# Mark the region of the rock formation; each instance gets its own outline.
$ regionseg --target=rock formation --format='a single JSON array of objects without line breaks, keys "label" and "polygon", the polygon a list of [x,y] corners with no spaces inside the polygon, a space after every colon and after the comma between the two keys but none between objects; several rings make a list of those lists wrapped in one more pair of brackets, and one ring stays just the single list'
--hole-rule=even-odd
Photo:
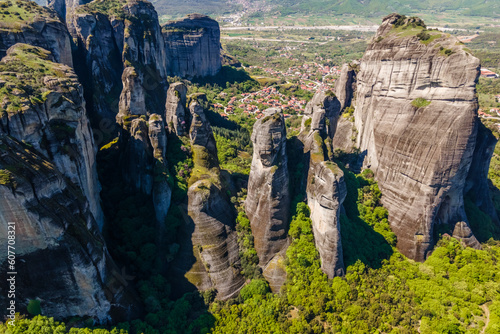
[{"label": "rock formation", "polygon": [[497,225],[499,222],[498,217],[490,195],[488,173],[491,160],[497,141],[498,141],[489,129],[484,126],[481,122],[478,122],[478,129],[472,162],[468,174],[464,191],[464,195],[470,194],[473,201],[483,212],[489,215]]},{"label": "rock formation", "polygon": [[[7,135],[30,144],[36,150],[48,158],[57,167],[59,171],[80,188],[88,200],[91,212],[101,228],[103,219],[99,196],[100,188],[97,178],[95,155],[96,156],[92,133],[85,111],[85,103],[83,97],[83,89],[72,69],[68,66],[52,62],[50,52],[40,48],[22,44],[16,44],[7,51],[7,55],[0,63],[0,85],[5,88],[0,95],[0,110],[6,111],[0,115],[0,134]],[[24,74],[21,80],[17,75],[16,71]]]},{"label": "rock formation", "polygon": [[214,20],[205,15],[195,14],[191,14],[184,18],[176,21],[171,21],[162,26],[162,32],[164,37],[167,57],[169,60],[167,73],[171,76],[177,76],[189,79],[196,77],[212,76],[218,73],[221,68],[221,57],[220,34],[219,24]]},{"label": "rock formation", "polygon": [[[286,153],[286,130],[283,115],[280,109],[271,108],[266,110],[263,117],[255,123],[252,138],[254,150],[248,185],[248,194],[245,204],[247,214],[251,223],[255,246],[264,275],[268,280],[274,291],[278,290],[284,280],[284,275],[271,275],[269,271],[276,269],[275,266],[268,267],[274,257],[282,251],[287,245],[287,238],[289,218],[289,205],[290,201],[289,192],[288,159]],[[270,276],[278,277],[279,281],[269,279]]]},{"label": "rock formation", "polygon": [[[55,10],[62,20],[66,20],[67,16],[70,19],[75,9],[80,5],[87,4],[93,0],[46,0],[48,7]],[[105,0],[100,0],[103,1]]]},{"label": "rock formation", "polygon": [[190,105],[192,121],[190,132],[190,136],[195,166],[190,181],[190,186],[188,192],[188,213],[194,224],[194,231],[191,237],[193,248],[197,262],[185,276],[200,290],[206,290],[214,287],[217,291],[217,298],[223,300],[236,296],[244,283],[244,278],[240,275],[239,253],[234,222],[234,214],[228,199],[223,190],[220,173],[215,142],[211,127],[205,116],[204,111],[200,104],[195,100]]},{"label": "rock formation", "polygon": [[359,62],[355,61],[349,64],[344,64],[341,69],[341,75],[337,80],[335,84],[335,94],[340,103],[341,110],[343,110],[351,105],[353,101],[356,87],[356,76],[359,69]]},{"label": "rock formation", "polygon": [[385,17],[377,33],[362,59],[357,79],[355,118],[355,125],[358,131],[357,141],[362,154],[365,158],[364,165],[372,169],[383,195],[382,200],[389,213],[390,224],[398,239],[398,247],[402,253],[413,259],[423,261],[434,245],[433,232],[435,224],[448,224],[453,227],[457,222],[467,222],[463,201],[464,188],[476,146],[478,126],[477,113],[478,104],[475,87],[479,73],[479,60],[471,55],[455,38],[435,30],[427,30],[419,18],[404,18],[396,13]]},{"label": "rock formation", "polygon": [[176,135],[181,136],[185,135],[188,131],[190,114],[186,109],[187,99],[186,101],[187,88],[184,84],[179,82],[171,85],[170,86],[167,92],[167,99],[165,108],[166,110],[166,116],[165,121],[168,126],[170,131],[175,133]]},{"label": "rock formation", "polygon": [[[15,246],[17,279],[16,284],[16,306],[19,311],[26,308],[30,300],[40,300],[44,313],[59,319],[76,316],[93,317],[97,322],[105,323],[110,320],[123,321],[137,314],[140,302],[125,288],[127,285],[110,256],[91,212],[89,203],[79,189],[58,171],[58,167],[53,164],[30,145],[22,143],[10,137],[0,133],[0,222],[3,227],[0,232],[0,246],[7,250],[8,238],[8,226],[14,226],[16,233],[16,241]],[[7,292],[7,256],[2,256],[0,263],[2,270],[0,288]],[[5,309],[8,305],[7,293],[0,296],[0,306]]]},{"label": "rock formation", "polygon": [[99,0],[77,7],[68,24],[69,29],[71,34],[78,44],[78,74],[89,91],[90,111],[94,117],[114,119],[118,112],[123,86],[127,84],[133,86],[133,90],[128,89],[128,93],[137,97],[135,101],[140,102],[139,96],[144,96],[145,109],[140,110],[144,115],[146,112],[162,114],[164,109],[166,84],[166,71],[167,63],[163,38],[161,34],[156,11],[151,3],[140,0],[123,1],[119,0],[113,0],[106,3],[107,9]]},{"label": "rock formation", "polygon": [[316,93],[308,104],[306,105],[302,122],[301,132],[304,134],[312,134],[313,131],[318,130],[322,135],[323,133],[332,139],[334,137],[341,109],[341,104],[332,91],[321,91]]},{"label": "rock formation", "polygon": [[347,191],[342,170],[328,158],[328,152],[332,153],[331,144],[331,139],[335,134],[335,130],[340,112],[340,103],[333,93],[317,92],[306,107],[303,124],[303,131],[299,137],[304,143],[304,150],[309,156],[309,167],[306,190],[308,206],[310,207],[313,232],[316,246],[320,254],[322,270],[331,278],[335,276],[342,276],[344,272],[343,256],[340,232],[340,213]]},{"label": "rock formation", "polygon": [[334,136],[332,140],[332,144],[333,148],[346,153],[353,153],[356,149],[356,142],[357,130],[354,124],[354,118],[352,114],[354,102],[356,85],[356,76],[359,69],[359,62],[354,62],[350,64],[344,64],[341,70],[341,74],[335,85],[335,94],[340,103],[342,117],[339,118]]},{"label": "rock formation", "polygon": [[[3,12],[0,16],[0,58],[5,57],[7,49],[19,42],[41,47],[51,52],[51,58],[57,62],[65,64],[69,66],[73,66],[70,40],[70,36],[66,27],[60,20],[57,15],[53,10],[38,5],[34,2],[30,1],[13,0],[9,2],[5,1],[0,2],[3,6]],[[13,8],[13,2],[20,10]],[[20,15],[16,15],[19,11]]]}]

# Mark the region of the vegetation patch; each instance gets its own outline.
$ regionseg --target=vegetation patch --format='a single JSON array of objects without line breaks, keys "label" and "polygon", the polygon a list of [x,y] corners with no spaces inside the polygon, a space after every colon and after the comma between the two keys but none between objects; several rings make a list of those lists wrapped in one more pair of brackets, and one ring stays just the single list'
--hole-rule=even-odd
[{"label": "vegetation patch", "polygon": [[55,77],[59,81],[58,88],[62,93],[78,83],[66,76],[66,67],[62,65],[50,61],[50,52],[38,47],[22,44],[18,44],[6,61],[0,62],[0,79],[6,83],[0,87],[0,105],[9,113],[17,113],[22,111],[27,105],[35,106],[45,102],[51,90],[45,86],[45,77]]},{"label": "vegetation patch", "polygon": [[125,13],[123,9],[124,6],[127,2],[127,0],[95,0],[91,2],[81,6],[77,6],[77,12],[82,13],[99,13],[103,14],[107,16],[113,16],[120,19],[126,19]]},{"label": "vegetation patch", "polygon": [[424,98],[417,98],[411,102],[412,106],[414,106],[416,108],[423,108],[429,106],[431,103],[431,101],[429,101]]},{"label": "vegetation patch", "polygon": [[23,26],[33,22],[37,18],[42,18],[50,20],[58,20],[57,16],[52,12],[32,1],[14,0],[9,0],[5,1],[0,1],[0,27],[4,27],[13,29],[20,28]]},{"label": "vegetation patch", "polygon": [[15,187],[15,181],[12,172],[6,169],[0,169],[0,185],[8,186],[11,187]]},{"label": "vegetation patch", "polygon": [[440,51],[439,54],[443,56],[449,56],[455,52],[451,49],[446,48],[442,47],[440,47]]}]

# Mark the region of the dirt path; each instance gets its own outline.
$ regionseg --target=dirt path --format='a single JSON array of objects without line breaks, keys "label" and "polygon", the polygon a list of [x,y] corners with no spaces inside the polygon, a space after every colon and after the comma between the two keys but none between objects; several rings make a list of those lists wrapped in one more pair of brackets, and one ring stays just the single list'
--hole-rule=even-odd
[{"label": "dirt path", "polygon": [[486,318],[485,325],[482,331],[481,330],[481,334],[484,334],[486,329],[488,326],[490,319],[490,312],[488,307],[487,304],[482,304],[481,307],[485,314]]}]

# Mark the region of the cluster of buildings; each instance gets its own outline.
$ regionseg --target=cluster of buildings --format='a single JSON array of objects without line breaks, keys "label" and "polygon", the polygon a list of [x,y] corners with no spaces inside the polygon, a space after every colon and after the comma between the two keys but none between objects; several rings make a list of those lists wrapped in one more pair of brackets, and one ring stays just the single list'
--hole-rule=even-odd
[{"label": "cluster of buildings", "polygon": [[293,96],[289,97],[279,92],[276,87],[267,87],[259,91],[251,93],[247,93],[241,94],[241,98],[233,97],[229,100],[227,107],[225,107],[221,104],[218,103],[214,104],[214,108],[220,113],[222,117],[227,117],[231,114],[242,112],[245,114],[253,115],[258,119],[263,117],[263,111],[269,108],[281,108],[284,112],[285,119],[292,116],[290,115],[301,113],[304,109],[307,101]]},{"label": "cluster of buildings", "polygon": [[[230,114],[241,113],[251,115],[258,119],[263,117],[263,111],[270,107],[282,108],[286,119],[292,115],[303,113],[307,101],[292,95],[288,96],[280,92],[277,87],[269,86],[259,91],[251,93],[244,93],[238,96],[231,97],[226,106],[220,103],[213,104],[215,109],[221,116],[227,118]],[[292,84],[303,90],[313,92],[324,90],[324,91],[333,89],[336,77],[340,75],[340,67],[323,65],[316,63],[310,63],[292,67],[285,71],[259,66],[250,66],[249,69],[258,69],[266,73],[269,77],[283,79],[288,84]],[[222,93],[218,96],[222,98],[227,98],[227,93]]]}]

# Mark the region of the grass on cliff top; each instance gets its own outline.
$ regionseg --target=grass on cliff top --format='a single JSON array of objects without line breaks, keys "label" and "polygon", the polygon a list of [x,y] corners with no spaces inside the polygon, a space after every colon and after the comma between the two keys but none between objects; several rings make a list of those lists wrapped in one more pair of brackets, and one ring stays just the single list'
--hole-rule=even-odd
[{"label": "grass on cliff top", "polygon": [[125,18],[125,13],[123,7],[127,2],[127,0],[95,0],[89,3],[78,7],[77,10],[78,13],[101,13],[108,16],[114,16],[118,18]]},{"label": "grass on cliff top", "polygon": [[391,33],[396,34],[401,38],[415,36],[419,38],[420,42],[427,45],[436,39],[441,37],[444,35],[440,31],[434,30],[427,30],[426,28],[419,26],[414,26],[409,25],[405,26],[394,27],[391,31]]},{"label": "grass on cliff top", "polygon": [[213,161],[217,158],[216,157],[212,157],[210,152],[206,148],[199,145],[192,145],[194,167],[191,174],[188,184],[189,187],[195,183],[200,180],[209,180],[213,184],[220,186],[220,170],[218,166],[217,161]]},{"label": "grass on cliff top", "polygon": [[20,26],[33,21],[35,18],[40,17],[49,18],[57,20],[57,17],[52,13],[43,7],[38,5],[34,2],[30,1],[16,0],[14,1],[10,0],[5,1],[0,1],[0,27],[19,28]]},{"label": "grass on cliff top", "polygon": [[[50,76],[60,78],[67,77],[62,65],[53,62],[49,60],[50,53],[44,49],[20,43],[7,61],[0,62],[0,111],[4,110],[10,113],[15,113],[19,112],[23,104],[30,103],[34,105],[43,103],[51,91],[46,86],[44,82],[45,77]],[[65,86],[62,80],[60,86]]]}]

